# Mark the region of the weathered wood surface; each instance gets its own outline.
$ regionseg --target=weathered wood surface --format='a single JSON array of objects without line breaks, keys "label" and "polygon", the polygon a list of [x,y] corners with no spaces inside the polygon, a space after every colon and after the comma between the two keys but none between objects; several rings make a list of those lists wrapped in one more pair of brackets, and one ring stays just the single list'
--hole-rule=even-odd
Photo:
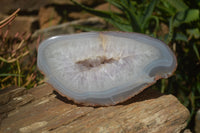
[{"label": "weathered wood surface", "polygon": [[105,107],[98,107],[96,108],[77,105],[56,93],[52,91],[54,90],[48,85],[45,84],[29,90],[28,91],[23,88],[16,88],[8,92],[4,91],[0,91],[0,117],[1,119],[0,132],[7,133],[12,133],[19,132],[23,133],[36,132],[42,133],[53,132],[65,133],[69,132],[71,133],[75,132],[79,133],[84,132],[93,132],[97,133],[101,132],[103,133],[110,132],[114,133],[121,132],[132,132],[143,133],[147,132],[150,133],[179,132],[185,128],[187,119],[189,118],[189,112],[174,96],[170,95],[162,95],[158,92],[152,89],[148,89],[126,102],[115,106]]}]

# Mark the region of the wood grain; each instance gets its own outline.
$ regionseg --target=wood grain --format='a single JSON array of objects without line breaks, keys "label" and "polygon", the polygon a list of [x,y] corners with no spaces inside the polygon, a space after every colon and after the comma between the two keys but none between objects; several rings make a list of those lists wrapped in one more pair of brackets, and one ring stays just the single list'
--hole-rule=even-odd
[{"label": "wood grain", "polygon": [[170,95],[163,95],[156,91],[151,89],[152,88],[146,90],[133,98],[123,103],[114,106],[104,107],[88,107],[77,105],[56,93],[51,86],[46,84],[33,88],[20,95],[10,96],[16,93],[0,92],[0,97],[10,97],[10,99],[1,103],[0,108],[0,115],[5,117],[0,117],[1,119],[0,132],[11,133],[19,132],[23,133],[36,132],[51,132],[68,133],[66,132],[74,133],[79,132],[77,133],[91,132],[100,133],[111,132],[115,133],[122,132],[152,133],[169,132],[177,133],[181,131],[186,127],[187,121],[189,118],[189,112],[174,96]]}]

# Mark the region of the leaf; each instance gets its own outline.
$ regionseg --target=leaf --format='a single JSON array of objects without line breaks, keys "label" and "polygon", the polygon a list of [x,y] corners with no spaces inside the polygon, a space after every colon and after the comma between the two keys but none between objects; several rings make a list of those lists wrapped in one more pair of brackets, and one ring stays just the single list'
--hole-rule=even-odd
[{"label": "leaf", "polygon": [[188,7],[182,0],[165,0],[163,1],[167,1],[169,4],[175,8],[176,8],[177,11],[183,11],[189,8]]},{"label": "leaf", "polygon": [[183,11],[177,13],[174,17],[173,25],[174,27],[178,27],[180,24],[185,23],[190,23],[191,22],[199,19],[199,10],[197,9],[191,9]]},{"label": "leaf", "polygon": [[177,40],[182,41],[183,41],[187,42],[188,40],[187,36],[181,33],[176,33],[175,38],[175,40],[179,41]]},{"label": "leaf", "polygon": [[195,29],[188,29],[186,30],[187,34],[191,35],[190,36],[190,37],[194,37],[196,39],[200,38],[200,32],[198,28],[193,28]]}]

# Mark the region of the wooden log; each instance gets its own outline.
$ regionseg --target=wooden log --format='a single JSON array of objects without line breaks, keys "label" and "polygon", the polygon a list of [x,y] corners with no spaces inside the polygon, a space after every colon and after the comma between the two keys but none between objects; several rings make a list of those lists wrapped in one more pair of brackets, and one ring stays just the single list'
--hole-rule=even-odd
[{"label": "wooden log", "polygon": [[[120,132],[127,132],[134,133],[132,132],[142,133],[146,132],[151,133],[159,133],[170,132],[177,133],[181,131],[186,127],[187,121],[189,117],[189,112],[174,96],[170,95],[163,95],[156,91],[152,89],[147,89],[138,95],[131,99],[123,103],[114,106],[104,107],[88,107],[77,105],[56,93],[49,85],[44,84],[35,88],[32,88],[22,95],[16,97],[12,96],[12,99],[5,104],[0,106],[0,110],[8,107],[9,103],[17,103],[12,105],[14,108],[11,110],[4,111],[1,115],[6,113],[6,117],[1,121],[0,132],[10,133],[17,132],[24,133],[37,132],[42,133],[51,132],[68,133],[66,132],[74,133],[79,132],[77,133],[92,132],[98,133],[105,132],[111,132],[115,133]],[[6,93],[1,93],[0,97]]]}]

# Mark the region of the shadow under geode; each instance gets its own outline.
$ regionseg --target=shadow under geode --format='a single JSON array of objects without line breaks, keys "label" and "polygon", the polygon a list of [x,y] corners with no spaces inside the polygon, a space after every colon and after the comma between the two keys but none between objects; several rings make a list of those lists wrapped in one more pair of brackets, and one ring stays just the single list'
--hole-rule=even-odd
[{"label": "shadow under geode", "polygon": [[148,88],[143,91],[137,95],[129,99],[128,100],[118,104],[116,105],[126,105],[136,102],[145,101],[146,100],[155,99],[159,97],[165,95],[159,92],[160,91],[155,90],[150,87],[151,88]]},{"label": "shadow under geode", "polygon": [[[120,103],[112,106],[125,105],[131,104],[133,103],[147,100],[154,99],[155,99],[163,95],[163,94],[158,91],[151,88],[151,87],[149,88],[148,88],[143,91],[137,95],[121,103]],[[79,107],[86,106],[84,105],[75,103],[71,100],[70,100],[65,97],[64,97],[54,90],[53,92],[56,96],[56,98],[64,102],[65,103],[73,105],[77,105]],[[103,106],[95,106],[95,108],[101,107]]]}]

